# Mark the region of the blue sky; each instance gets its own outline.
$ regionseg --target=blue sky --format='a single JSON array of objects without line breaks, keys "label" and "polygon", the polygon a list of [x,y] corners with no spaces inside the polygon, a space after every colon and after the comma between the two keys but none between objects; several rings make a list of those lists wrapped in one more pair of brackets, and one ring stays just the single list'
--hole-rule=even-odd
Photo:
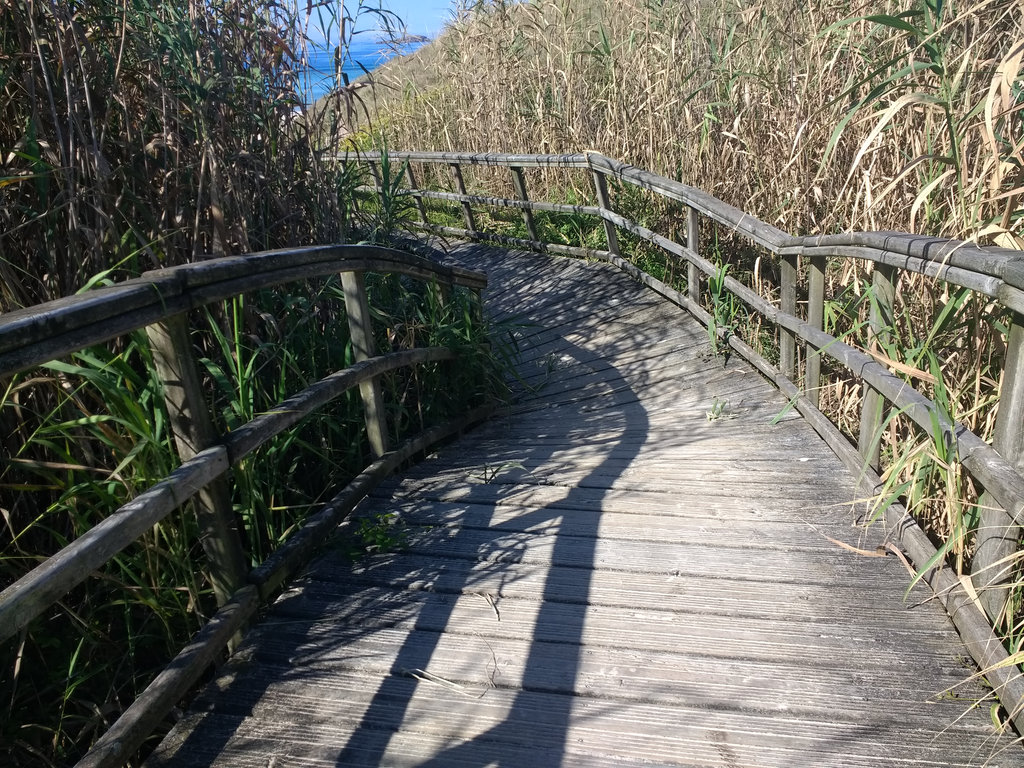
[{"label": "blue sky", "polygon": [[449,0],[383,0],[382,5],[399,16],[406,23],[408,30],[411,34],[422,34],[434,36],[439,32],[442,26],[450,20],[453,3]]},{"label": "blue sky", "polygon": [[[452,18],[453,0],[345,0],[345,6],[350,15],[357,17],[357,30],[362,33],[356,37],[360,41],[376,39],[372,31],[380,27],[379,17],[367,9],[383,8],[397,15],[405,24],[409,33],[435,37],[446,23]],[[323,45],[325,36],[331,40],[331,44],[335,44],[338,31],[335,17],[329,10],[322,13],[314,13],[306,32],[314,43]]]}]

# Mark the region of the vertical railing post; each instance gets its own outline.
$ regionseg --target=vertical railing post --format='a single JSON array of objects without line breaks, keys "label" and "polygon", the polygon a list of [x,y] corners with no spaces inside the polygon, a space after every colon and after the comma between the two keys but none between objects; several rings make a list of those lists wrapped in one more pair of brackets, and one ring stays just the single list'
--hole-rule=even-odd
[{"label": "vertical railing post", "polygon": [[[514,166],[510,166],[513,184],[518,199],[525,202],[529,202],[528,194],[522,167]],[[522,208],[522,215],[530,240],[535,243],[539,241],[533,216],[533,211],[527,207]]]},{"label": "vertical railing post", "polygon": [[[466,187],[459,163],[449,163],[451,168],[458,193],[463,196],[467,195]],[[473,233],[477,232],[472,209],[468,201],[462,200],[463,215],[466,227],[469,232]]]},{"label": "vertical railing post", "polygon": [[[894,320],[893,307],[895,296],[895,267],[875,263],[871,289],[873,297],[869,314],[870,348],[877,348],[877,339],[880,335],[893,327]],[[865,382],[858,442],[858,448],[867,466],[877,469],[880,461],[881,429],[883,416],[884,400],[881,394]]]},{"label": "vertical railing post", "polygon": [[[364,276],[362,272],[343,272],[341,276],[351,339],[355,361],[359,362],[374,356],[375,350],[370,313],[365,286]],[[379,458],[387,451],[387,432],[386,419],[379,379],[375,377],[360,384],[360,392],[364,407],[365,420],[369,442],[374,455]]]},{"label": "vertical railing post", "polygon": [[368,160],[367,164],[374,182],[377,199],[381,211],[385,210],[386,204],[384,197],[384,189],[381,174],[377,165],[374,161]]},{"label": "vertical railing post", "polygon": [[[822,256],[814,256],[809,258],[808,285],[808,300],[807,321],[809,325],[818,330],[823,330],[824,324],[824,303],[826,258]],[[820,408],[821,364],[821,356],[819,351],[808,346],[807,350],[805,368],[805,394],[815,408]]]},{"label": "vertical railing post", "polygon": [[[1005,510],[987,493],[981,496],[977,546],[972,568],[972,580],[986,611],[997,627],[1002,626],[1009,592],[1008,584],[1016,563],[1013,559],[1020,533],[1019,527],[1012,524],[1011,514],[1016,514],[1017,510]],[[1007,342],[1007,351],[1000,385],[998,409],[992,443],[999,454],[1019,470],[1024,471],[1024,317],[1014,312]]]},{"label": "vertical railing post", "polygon": [[[604,210],[611,212],[612,209],[608,192],[606,179],[603,173],[597,169],[592,169],[592,174],[597,200],[598,206]],[[602,221],[605,233],[608,251],[612,254],[618,256],[620,253],[616,227],[614,224],[606,219],[602,218]]]},{"label": "vertical railing post", "polygon": [[[796,317],[797,309],[797,255],[786,255],[781,258],[780,267],[780,308],[782,312]],[[793,333],[780,327],[779,350],[780,360],[779,369],[783,376],[792,381],[796,379],[796,339]]]},{"label": "vertical railing post", "polygon": [[[691,206],[687,206],[687,247],[694,255],[699,256],[699,211]],[[701,292],[701,273],[696,264],[688,261],[687,270],[687,295],[695,303],[699,305]]]},{"label": "vertical railing post", "polygon": [[376,163],[368,159],[367,164],[373,178],[378,195],[383,191],[383,182],[380,171]]},{"label": "vertical railing post", "polygon": [[420,221],[423,225],[429,225],[429,223],[422,195],[416,181],[411,165],[406,163],[406,171],[413,197],[419,213]]},{"label": "vertical railing post", "polygon": [[[186,313],[180,313],[147,328],[156,370],[162,381],[167,410],[179,457],[183,462],[216,443],[217,437],[206,404],[194,358]],[[197,494],[195,505],[203,548],[209,562],[211,583],[218,605],[224,605],[233,593],[244,584],[248,571],[247,558],[243,549],[226,479],[220,476]]]}]

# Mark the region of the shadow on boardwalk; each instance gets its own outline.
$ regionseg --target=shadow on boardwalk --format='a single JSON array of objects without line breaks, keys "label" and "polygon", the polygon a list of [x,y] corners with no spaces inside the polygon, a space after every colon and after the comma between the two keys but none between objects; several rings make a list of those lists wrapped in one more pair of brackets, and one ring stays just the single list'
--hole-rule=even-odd
[{"label": "shadow on boardwalk", "polygon": [[[243,750],[253,758],[280,756],[282,766],[296,756],[326,762],[333,750],[337,766],[389,765],[393,760],[426,766],[496,765],[512,767],[562,764],[575,699],[576,673],[584,647],[583,636],[601,518],[595,488],[608,487],[637,454],[649,429],[645,408],[618,373],[605,364],[603,381],[631,403],[619,408],[580,406],[559,407],[546,422],[546,441],[538,444],[516,429],[514,420],[499,419],[483,429],[505,435],[517,447],[523,467],[545,467],[557,458],[558,445],[592,444],[592,471],[554,502],[521,511],[510,525],[488,530],[478,521],[452,520],[444,527],[426,527],[414,534],[408,552],[379,555],[355,566],[354,578],[345,579],[345,556],[335,552],[318,561],[298,587],[280,599],[229,667],[231,674],[211,700],[209,691],[197,704],[217,714],[199,724],[178,747],[178,756],[194,755],[212,762]],[[554,537],[549,562],[566,566],[547,572],[521,679],[504,680],[496,657],[489,669],[468,669],[461,680],[424,679],[446,631],[480,646],[471,628],[453,626],[459,596],[479,595],[499,617],[504,608],[499,588],[509,564],[521,563],[536,531]],[[355,724],[322,722],[313,712],[307,726],[282,712],[292,732],[290,746],[283,746],[283,732],[247,733],[246,720],[264,720],[275,699],[287,712],[288,702],[276,697],[273,690],[330,686],[332,669],[369,671],[377,665],[352,655],[362,641],[399,631],[407,634],[368,702],[351,701],[363,713]],[[500,690],[512,695],[511,707],[499,705],[498,722],[459,742],[444,746],[444,735],[420,734],[427,747],[420,759],[388,753],[393,736],[403,728],[416,733],[415,713],[409,709],[415,692],[422,686],[447,687],[460,709],[482,713],[486,723],[494,694]],[[426,490],[428,497],[438,499],[452,491],[462,504],[502,505],[507,496],[522,497],[523,485],[485,483],[473,472],[488,472],[488,456],[462,452],[458,443],[446,451],[459,456],[466,481]],[[563,341],[558,354],[592,362],[593,355]],[[444,553],[430,565],[417,567],[420,552],[429,557],[440,545]],[[374,499],[372,510],[388,511],[389,498]],[[399,590],[381,590],[381,583],[398,580]],[[571,535],[558,534],[571,516]],[[406,501],[399,485],[394,501]],[[471,653],[472,665],[481,661],[480,653]],[[198,764],[171,759],[167,765]],[[312,731],[328,729],[313,740]],[[412,558],[404,577],[398,574]],[[481,680],[495,687],[480,689]],[[453,719],[466,715],[452,710]]]},{"label": "shadow on boardwalk", "polygon": [[[954,723],[966,705],[934,697],[969,674],[959,662],[956,635],[933,602],[910,609],[901,600],[907,579],[894,559],[856,557],[827,541],[850,537],[848,510],[857,488],[827,449],[796,416],[772,423],[786,401],[750,369],[703,360],[706,337],[698,326],[609,269],[541,257],[513,257],[480,248],[475,266],[486,266],[498,292],[490,305],[508,316],[524,310],[532,321],[523,374],[546,387],[383,488],[363,507],[362,514],[400,514],[410,525],[406,548],[351,564],[340,551],[328,551],[272,608],[237,655],[155,754],[150,765],[244,767],[669,765],[732,768],[1018,765],[1019,752],[1002,753],[979,712]],[[737,417],[712,424],[704,413],[720,397]]]},{"label": "shadow on boardwalk", "polygon": [[[524,511],[515,519],[515,528],[556,532],[549,559],[552,564],[571,563],[571,567],[560,570],[561,579],[546,579],[521,680],[512,681],[514,698],[510,709],[501,721],[466,740],[440,750],[419,764],[423,766],[490,765],[518,768],[532,764],[561,765],[577,688],[576,673],[584,647],[584,634],[591,575],[596,567],[595,548],[599,536],[600,513],[579,511],[595,504],[592,489],[608,483],[634,459],[642,442],[635,438],[625,442],[612,436],[646,434],[648,426],[644,407],[636,404],[628,408],[599,411],[551,420],[549,435],[561,425],[572,426],[579,441],[581,430],[590,430],[602,440],[595,452],[604,454],[581,484],[568,488],[560,501]],[[361,722],[338,757],[337,766],[383,765],[392,733],[403,726],[408,690],[402,677],[385,677]],[[432,615],[422,617],[422,623],[432,631],[426,636],[417,633],[404,644],[392,671],[428,670],[437,641],[450,622],[444,605],[431,606]],[[500,534],[475,552],[499,578],[506,564],[521,562],[532,533]],[[544,466],[556,457],[537,445],[531,447],[520,437],[524,466]],[[568,514],[574,516],[571,535],[557,534]],[[578,348],[564,344],[562,354],[578,354]],[[462,592],[472,594],[476,585],[468,579]],[[620,377],[608,381],[615,387],[626,387]],[[495,500],[488,494],[488,503],[502,503],[500,492]],[[573,498],[588,488],[585,501]],[[561,674],[551,678],[556,663]],[[558,694],[538,698],[538,692]],[[494,678],[493,685],[502,685],[500,677]],[[484,573],[484,583],[495,582]],[[501,609],[500,596],[495,607]]]}]

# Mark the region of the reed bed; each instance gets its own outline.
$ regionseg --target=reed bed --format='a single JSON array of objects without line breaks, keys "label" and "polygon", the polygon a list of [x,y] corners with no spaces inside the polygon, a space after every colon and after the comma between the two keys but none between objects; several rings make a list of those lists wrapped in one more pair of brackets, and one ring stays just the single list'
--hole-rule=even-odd
[{"label": "reed bed", "polygon": [[[397,18],[367,2],[347,9],[342,2],[134,2],[42,3],[29,0],[0,0],[0,313],[184,262],[276,247],[367,239],[387,244],[404,216],[401,206],[351,216],[360,175],[333,160],[332,148],[358,102],[358,89],[346,86],[338,71],[331,112],[305,104],[309,61],[323,37],[337,41],[341,57],[359,25],[396,29]],[[0,650],[0,764],[14,766],[72,765],[180,648],[215,607],[193,513],[185,509],[159,525]],[[174,468],[178,462],[146,335],[140,332],[0,381],[0,585],[5,587]],[[309,383],[352,362],[340,283],[329,280],[246,296],[192,314],[193,340],[217,428],[228,431]],[[357,395],[330,407],[248,458],[233,471],[233,503],[254,565],[271,553],[322,499],[369,461],[361,407]],[[493,394],[498,382],[471,297],[457,290],[443,303],[426,287],[369,276],[379,350],[442,343],[468,351],[471,364],[443,370],[435,366],[387,379],[395,442]]]},{"label": "reed bed", "polygon": [[928,2],[878,2],[852,10],[845,2],[773,0],[750,7],[732,2],[547,1],[520,3],[492,0],[467,4],[432,47],[384,68],[376,77],[384,110],[378,128],[393,147],[445,151],[571,152],[590,149],[696,186],[789,232],[888,229],[1011,243],[1019,239],[1022,154],[1019,70],[1024,52],[1024,18],[1013,0],[959,4]]},{"label": "reed bed", "polygon": [[[614,0],[509,2],[489,0],[463,4],[441,39],[409,59],[388,64],[378,75],[379,116],[358,141],[415,150],[546,153],[595,151],[690,184],[793,234],[862,230],[894,230],[965,239],[1015,249],[1024,248],[1024,79],[1024,17],[1016,0],[951,3],[938,0],[892,0],[855,6],[830,0],[769,0],[763,3]],[[877,301],[870,268],[849,262],[827,273],[826,329],[875,354],[981,436],[992,437],[1009,318],[996,304],[925,278],[904,276],[896,287],[896,307],[882,330],[873,334],[867,321]],[[940,439],[914,428],[900,413],[886,413],[881,434],[885,484],[876,503],[905,502],[929,531],[952,566],[967,572],[983,497]],[[770,300],[778,301],[779,263],[711,228],[702,234],[701,251]],[[854,442],[859,437],[862,390],[858,381],[825,365],[829,383],[821,393],[822,407]],[[660,232],[686,231],[682,214],[613,185],[611,202],[624,216],[657,221]],[[770,359],[779,341],[714,295],[713,279],[702,291],[706,307]],[[533,197],[593,204],[592,191],[570,185],[558,171],[532,174],[528,183]],[[1014,595],[995,625],[1015,652],[1024,646],[1024,578],[1017,562]],[[619,235],[635,262],[684,289],[685,274]],[[480,169],[472,181],[484,193],[509,195],[508,178]],[[599,225],[578,228],[574,245],[599,235]]]}]

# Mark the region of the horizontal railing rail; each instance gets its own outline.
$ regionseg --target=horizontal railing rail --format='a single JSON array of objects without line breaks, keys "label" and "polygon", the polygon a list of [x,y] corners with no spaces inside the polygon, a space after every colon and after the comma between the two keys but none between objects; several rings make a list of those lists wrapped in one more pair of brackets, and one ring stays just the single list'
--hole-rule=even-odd
[{"label": "horizontal railing rail", "polygon": [[[737,336],[718,329],[718,335],[781,389],[872,494],[882,486],[879,450],[884,402],[899,410],[928,432],[937,426],[961,463],[985,490],[972,573],[974,595],[943,562],[935,545],[899,503],[885,509],[885,522],[945,606],[971,652],[988,677],[1018,730],[1024,733],[1024,676],[993,631],[993,622],[1001,616],[1009,594],[1008,583],[1024,517],[1024,329],[1024,253],[954,240],[888,232],[793,236],[695,188],[593,153],[548,155],[389,152],[390,168],[403,162],[410,184],[401,191],[416,198],[424,231],[610,261],[714,328],[712,313],[702,305],[702,279],[718,278],[729,292],[777,329],[779,362],[772,363]],[[950,417],[929,398],[891,370],[879,358],[824,330],[825,276],[830,259],[873,262],[877,306],[869,325],[876,334],[882,329],[881,315],[892,315],[893,291],[899,272],[915,273],[987,296],[1007,310],[1010,319],[994,441],[990,444]],[[701,218],[716,223],[776,257],[779,265],[778,306],[731,276],[719,273],[719,266],[700,253]],[[686,206],[686,242],[678,242],[614,211],[607,180],[636,187]],[[821,357],[831,359],[861,382],[865,391],[857,446],[819,409],[822,380]],[[523,168],[585,172],[590,178],[597,205],[567,205],[529,200]],[[539,241],[533,214],[539,212],[571,213],[595,218],[603,224],[606,247],[601,249]],[[648,242],[677,258],[686,267],[687,287],[684,294],[638,268],[620,255],[620,230]],[[509,169],[515,198],[467,192],[461,170],[463,166]],[[479,231],[472,206],[521,210],[528,238]],[[425,199],[453,202],[462,206],[465,228],[431,223],[421,202]],[[412,164],[450,167],[453,191],[417,188]],[[380,191],[381,153],[345,154],[347,161],[368,165],[376,182],[365,190]],[[805,310],[800,314],[797,300],[800,265],[805,269]],[[798,351],[802,353],[804,376],[798,378]]]},{"label": "horizontal railing rail", "polygon": [[[181,463],[170,475],[141,493],[0,593],[0,642],[24,632],[31,622],[156,525],[189,501],[194,501],[212,584],[220,609],[80,762],[80,766],[116,766],[125,762],[255,613],[344,517],[383,477],[416,454],[486,416],[492,406],[484,405],[389,450],[379,378],[388,371],[457,359],[457,351],[442,347],[415,348],[376,356],[363,273],[378,272],[410,276],[450,289],[459,285],[478,294],[488,283],[484,274],[382,247],[335,245],[249,254],[153,271],[140,278],[0,315],[0,379],[141,329],[148,333]],[[340,274],[355,364],[327,376],[226,434],[216,434],[199,380],[188,320],[188,311],[253,291]],[[309,415],[357,387],[361,392],[367,432],[375,460],[261,564],[249,570],[226,486],[228,469]]]}]

